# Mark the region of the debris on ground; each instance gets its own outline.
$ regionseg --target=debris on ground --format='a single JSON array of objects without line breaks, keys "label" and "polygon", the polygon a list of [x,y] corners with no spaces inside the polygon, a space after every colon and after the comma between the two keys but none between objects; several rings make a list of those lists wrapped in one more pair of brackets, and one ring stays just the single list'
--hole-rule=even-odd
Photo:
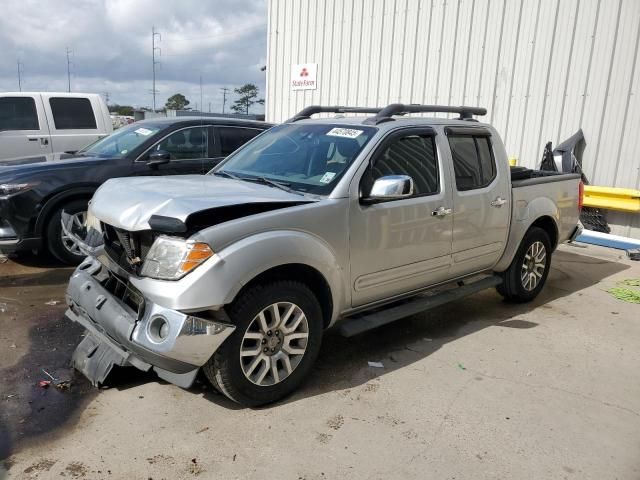
[{"label": "debris on ground", "polygon": [[53,306],[60,304],[61,302],[57,300],[51,300],[44,303],[46,304],[44,305]]},{"label": "debris on ground", "polygon": [[196,434],[202,433],[210,429],[208,428],[210,427],[205,427],[196,432]]},{"label": "debris on ground", "polygon": [[629,303],[640,304],[640,288],[640,279],[628,279],[618,282],[617,287],[610,288],[607,292],[613,295],[617,299]]},{"label": "debris on ground", "polygon": [[464,371],[465,369],[466,371],[466,367],[463,364],[459,363],[457,364],[459,365],[457,365],[459,369]]},{"label": "debris on ground", "polygon": [[4,313],[6,311],[7,305],[6,303],[0,303],[0,313]]},{"label": "debris on ground", "polygon": [[2,264],[7,263],[9,259],[8,258],[6,255],[0,255],[0,264]]},{"label": "debris on ground", "polygon": [[43,380],[39,382],[39,386],[43,388],[47,388],[52,383],[59,390],[66,390],[70,388],[71,384],[70,380],[62,380],[55,377],[46,370],[42,369],[43,373],[45,373],[52,380]]},{"label": "debris on ground", "polygon": [[369,367],[378,368],[384,368],[384,366],[382,362],[369,361],[368,364]]}]

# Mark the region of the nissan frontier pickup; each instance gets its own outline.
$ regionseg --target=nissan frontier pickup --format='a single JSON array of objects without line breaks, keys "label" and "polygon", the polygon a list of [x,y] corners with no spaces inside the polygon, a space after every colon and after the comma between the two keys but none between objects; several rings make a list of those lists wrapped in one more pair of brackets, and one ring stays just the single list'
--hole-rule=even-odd
[{"label": "nissan frontier pickup", "polygon": [[[392,104],[383,108],[307,107],[287,122],[262,133],[205,175],[108,179],[95,193],[88,212],[89,231],[82,247],[88,255],[71,277],[67,293],[67,318],[84,326],[88,332],[73,354],[73,365],[96,385],[102,384],[114,365],[155,371],[160,378],[187,389],[201,370],[219,392],[247,407],[275,402],[295,390],[309,374],[319,352],[324,330],[334,326],[348,337],[487,288],[495,288],[509,302],[527,302],[538,296],[545,283],[555,248],[577,236],[582,187],[579,175],[510,168],[502,141],[495,129],[472,118],[487,113],[483,108]],[[458,113],[457,119],[410,116],[427,112]],[[317,113],[334,113],[336,118],[310,118]]]}]

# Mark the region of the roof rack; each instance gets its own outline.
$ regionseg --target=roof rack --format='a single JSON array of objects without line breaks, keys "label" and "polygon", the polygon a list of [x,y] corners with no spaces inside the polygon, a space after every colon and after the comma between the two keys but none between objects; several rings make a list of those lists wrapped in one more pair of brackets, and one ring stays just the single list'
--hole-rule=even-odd
[{"label": "roof rack", "polygon": [[286,122],[293,122],[304,119],[308,119],[313,115],[319,113],[372,113],[376,115],[367,119],[362,123],[375,125],[393,120],[393,115],[403,115],[409,113],[458,113],[461,120],[473,120],[472,115],[486,115],[487,110],[481,107],[432,105],[404,104],[397,103],[388,105],[384,108],[376,107],[355,107],[333,106],[320,106],[316,105],[307,107]]},{"label": "roof rack", "polygon": [[379,107],[357,107],[335,106],[325,106],[313,105],[304,108],[293,117],[287,120],[285,123],[293,122],[304,119],[308,119],[313,115],[319,113],[377,113],[383,108]]},{"label": "roof rack", "polygon": [[362,123],[375,125],[393,120],[392,115],[403,115],[409,113],[459,113],[458,119],[463,120],[473,120],[472,115],[486,115],[487,109],[479,107],[457,106],[430,105],[408,104],[391,104],[382,109],[373,117],[367,119]]}]

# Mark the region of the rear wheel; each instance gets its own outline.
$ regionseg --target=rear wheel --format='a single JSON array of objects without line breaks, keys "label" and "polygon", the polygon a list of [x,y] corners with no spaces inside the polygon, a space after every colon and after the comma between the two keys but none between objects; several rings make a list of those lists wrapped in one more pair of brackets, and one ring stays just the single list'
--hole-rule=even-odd
[{"label": "rear wheel", "polygon": [[228,315],[237,327],[235,331],[203,367],[204,374],[218,390],[229,398],[245,406],[254,407],[270,403],[280,399],[295,390],[308,375],[319,353],[323,331],[321,308],[316,298],[306,285],[293,281],[279,281],[270,284],[253,286],[246,291],[228,308]]},{"label": "rear wheel", "polygon": [[496,289],[506,300],[517,302],[527,302],[533,300],[543,288],[548,275],[551,261],[551,244],[548,234],[542,229],[538,227],[532,227],[527,231],[515,256],[509,268],[501,274],[503,281]]},{"label": "rear wheel", "polygon": [[88,200],[73,200],[64,204],[55,210],[50,218],[46,228],[46,239],[49,252],[62,262],[69,265],[77,265],[86,257],[80,250],[76,242],[68,235],[67,235],[62,227],[62,212],[64,211],[71,216],[70,222],[66,229],[82,235],[86,225],[86,217],[88,205]]}]

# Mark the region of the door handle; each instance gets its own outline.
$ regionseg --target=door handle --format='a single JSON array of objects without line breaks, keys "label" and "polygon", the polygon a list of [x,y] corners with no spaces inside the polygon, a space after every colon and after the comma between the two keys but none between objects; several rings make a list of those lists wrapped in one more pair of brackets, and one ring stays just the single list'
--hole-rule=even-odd
[{"label": "door handle", "polygon": [[505,199],[501,197],[497,197],[497,198],[493,200],[490,204],[491,206],[496,207],[500,207],[506,203],[506,201]]},{"label": "door handle", "polygon": [[28,138],[28,141],[34,142],[38,141],[38,138]]},{"label": "door handle", "polygon": [[452,213],[452,209],[450,208],[446,208],[441,206],[437,209],[432,211],[431,216],[443,217]]},{"label": "door handle", "polygon": [[41,137],[43,138],[40,138],[41,145],[47,146],[49,143],[49,139],[45,137]]}]

